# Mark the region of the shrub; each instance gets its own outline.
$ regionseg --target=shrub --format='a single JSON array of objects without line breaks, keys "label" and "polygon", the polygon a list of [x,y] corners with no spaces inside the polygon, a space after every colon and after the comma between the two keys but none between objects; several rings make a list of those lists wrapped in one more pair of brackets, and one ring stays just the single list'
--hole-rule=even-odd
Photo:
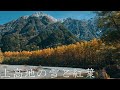
[{"label": "shrub", "polygon": [[4,59],[3,53],[1,51],[0,53],[0,63],[2,63]]}]

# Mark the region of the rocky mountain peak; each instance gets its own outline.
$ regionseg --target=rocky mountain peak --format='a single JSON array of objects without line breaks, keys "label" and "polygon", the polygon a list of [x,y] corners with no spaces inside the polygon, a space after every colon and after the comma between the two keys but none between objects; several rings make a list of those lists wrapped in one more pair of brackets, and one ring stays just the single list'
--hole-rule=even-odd
[{"label": "rocky mountain peak", "polygon": [[55,22],[59,21],[57,19],[51,16],[40,11],[41,12],[36,12],[30,16],[32,17],[36,17],[41,18],[46,17],[52,21]]},{"label": "rocky mountain peak", "polygon": [[36,17],[45,16],[47,15],[42,12],[35,12],[35,13],[30,16]]}]

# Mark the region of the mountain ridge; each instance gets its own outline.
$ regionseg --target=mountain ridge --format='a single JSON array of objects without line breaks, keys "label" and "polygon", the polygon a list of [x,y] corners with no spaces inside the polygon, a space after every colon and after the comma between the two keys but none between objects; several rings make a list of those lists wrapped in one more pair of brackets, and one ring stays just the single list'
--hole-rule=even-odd
[{"label": "mountain ridge", "polygon": [[75,43],[75,42],[83,40],[90,40],[94,38],[99,38],[99,34],[98,36],[96,33],[97,26],[90,22],[94,22],[94,20],[89,20],[83,21],[85,20],[80,20],[69,18],[64,19],[62,22],[51,16],[42,12],[37,12],[37,13],[30,15],[26,16],[22,16],[15,20],[13,20],[5,24],[0,26],[0,47],[3,51],[7,51],[28,50],[34,50],[41,49],[49,47],[55,47],[59,45],[63,45]]}]

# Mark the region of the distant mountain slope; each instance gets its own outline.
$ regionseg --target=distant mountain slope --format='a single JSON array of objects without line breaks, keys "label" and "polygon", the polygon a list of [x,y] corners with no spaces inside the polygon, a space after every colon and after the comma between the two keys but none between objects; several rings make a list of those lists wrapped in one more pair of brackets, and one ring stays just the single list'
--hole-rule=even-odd
[{"label": "distant mountain slope", "polygon": [[67,29],[62,23],[56,21],[58,20],[54,18],[53,17],[48,15],[41,12],[28,16],[23,16],[17,19],[0,26],[0,31],[1,37],[0,35],[1,40],[0,43],[2,51],[14,51],[29,50],[33,50],[42,49],[48,47],[54,47],[58,45],[66,44],[70,44],[75,42],[79,40],[68,30]]},{"label": "distant mountain slope", "polygon": [[92,20],[80,20],[69,18],[68,18],[64,20],[63,24],[66,28],[67,26],[67,29],[71,32],[77,37],[81,40],[91,40],[91,39],[100,37],[100,32],[99,34],[100,30],[99,31],[95,22],[95,20],[90,19]]},{"label": "distant mountain slope", "polygon": [[59,45],[68,44],[74,43],[81,40],[90,40],[94,38],[98,38],[100,37],[102,32],[98,28],[96,24],[97,22],[96,23],[95,19],[85,20],[80,20],[69,18],[67,18],[62,21],[58,20],[51,16],[41,12],[36,12],[36,13],[29,16],[23,16],[19,18],[16,20],[14,20],[3,25],[0,25],[0,47],[2,50],[3,51],[12,51],[31,50],[36,50],[45,48],[50,47],[54,47]]}]

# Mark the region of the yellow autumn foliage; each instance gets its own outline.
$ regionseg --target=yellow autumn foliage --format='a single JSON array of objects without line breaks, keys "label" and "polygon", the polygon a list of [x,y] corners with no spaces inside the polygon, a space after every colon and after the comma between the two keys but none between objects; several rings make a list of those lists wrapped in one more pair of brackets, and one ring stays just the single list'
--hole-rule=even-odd
[{"label": "yellow autumn foliage", "polygon": [[[47,48],[42,50],[32,51],[25,51],[17,52],[13,52],[7,51],[9,52],[3,52],[5,53],[1,54],[1,58],[3,55],[6,60],[6,58],[13,61],[12,62],[15,60],[18,62],[21,60],[24,61],[24,58],[28,59],[29,63],[30,65],[30,63],[34,64],[37,63],[37,65],[42,63],[39,62],[47,62],[47,65],[50,64],[56,63],[57,64],[69,66],[70,65],[81,65],[85,66],[90,65],[105,65],[103,64],[107,62],[108,64],[110,63],[106,60],[112,60],[112,54],[114,50],[118,49],[118,52],[120,48],[120,44],[115,45],[117,46],[111,45],[112,46],[106,45],[100,40],[98,39],[94,39],[90,41],[85,41],[74,43],[76,44],[65,45],[59,46],[55,48]],[[18,59],[17,61],[18,56],[19,57],[19,61]],[[13,58],[16,58],[16,59],[12,60],[14,59]],[[3,59],[2,57],[1,60]]]}]

